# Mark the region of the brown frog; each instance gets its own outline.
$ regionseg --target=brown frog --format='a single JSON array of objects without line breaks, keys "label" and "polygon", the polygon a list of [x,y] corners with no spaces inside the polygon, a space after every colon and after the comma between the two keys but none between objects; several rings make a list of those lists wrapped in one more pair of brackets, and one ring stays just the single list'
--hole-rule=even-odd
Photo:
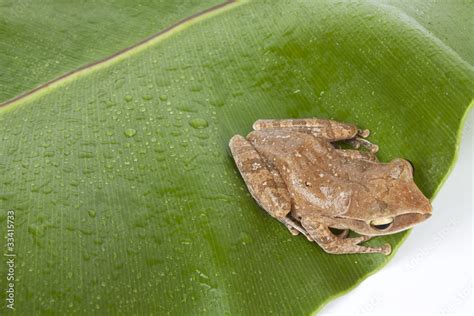
[{"label": "brown frog", "polygon": [[[259,205],[288,228],[295,235],[302,233],[311,241],[318,243],[326,252],[335,254],[358,253],[382,253],[387,255],[392,251],[389,244],[379,247],[367,247],[359,244],[375,236],[393,234],[409,228],[430,217],[432,209],[430,202],[417,187],[413,180],[413,170],[411,164],[403,159],[395,159],[388,163],[379,163],[375,155],[378,147],[365,139],[369,134],[369,130],[359,130],[356,125],[329,120],[312,118],[313,119],[259,120],[254,123],[252,132],[245,138],[236,134],[230,141],[229,145],[237,166],[250,192]],[[332,144],[338,141],[349,142],[356,149],[339,149]],[[357,237],[348,237],[349,229],[361,235]],[[343,230],[340,234],[333,233],[329,228]],[[369,150],[357,150],[361,145]]]}]

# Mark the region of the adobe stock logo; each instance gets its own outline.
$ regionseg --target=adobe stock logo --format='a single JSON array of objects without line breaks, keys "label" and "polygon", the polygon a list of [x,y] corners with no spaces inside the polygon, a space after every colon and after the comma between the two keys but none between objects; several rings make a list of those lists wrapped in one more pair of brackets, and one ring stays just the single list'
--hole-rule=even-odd
[{"label": "adobe stock logo", "polygon": [[6,224],[7,228],[6,233],[6,247],[4,255],[6,259],[7,272],[6,277],[7,286],[6,289],[6,307],[12,310],[16,309],[15,308],[15,261],[16,257],[15,250],[15,210],[8,210],[7,213]]}]

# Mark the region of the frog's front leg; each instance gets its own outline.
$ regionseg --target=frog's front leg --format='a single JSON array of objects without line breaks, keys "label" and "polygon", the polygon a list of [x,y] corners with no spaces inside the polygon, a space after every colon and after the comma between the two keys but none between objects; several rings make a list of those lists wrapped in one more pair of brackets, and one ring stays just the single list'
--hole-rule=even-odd
[{"label": "frog's front leg", "polygon": [[262,208],[286,226],[292,234],[302,233],[310,240],[312,240],[306,230],[288,216],[291,210],[291,199],[288,191],[286,185],[276,169],[271,166],[257,151],[249,141],[240,135],[235,135],[230,141],[229,146],[237,166],[252,196]]},{"label": "frog's front leg", "polygon": [[362,236],[351,238],[339,238],[331,232],[327,226],[311,218],[302,218],[302,225],[310,235],[314,241],[316,241],[321,248],[328,253],[335,254],[365,253],[381,253],[387,255],[391,253],[391,248],[388,243],[381,247],[370,247],[358,245],[361,243],[370,239],[370,236]]},{"label": "frog's front leg", "polygon": [[311,134],[317,137],[325,138],[330,142],[341,141],[343,140],[348,142],[357,149],[361,146],[365,147],[374,153],[378,151],[378,146],[364,139],[369,136],[370,131],[366,129],[365,130],[359,129],[355,124],[344,123],[332,120],[313,118],[309,118],[307,119],[290,119],[274,120],[270,119],[258,120],[253,124],[253,130],[259,130],[269,128],[288,128]]}]

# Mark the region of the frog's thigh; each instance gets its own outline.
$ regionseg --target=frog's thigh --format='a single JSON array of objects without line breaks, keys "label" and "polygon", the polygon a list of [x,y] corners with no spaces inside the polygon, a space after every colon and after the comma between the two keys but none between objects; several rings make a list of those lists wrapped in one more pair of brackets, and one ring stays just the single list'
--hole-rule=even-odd
[{"label": "frog's thigh", "polygon": [[345,157],[353,159],[358,159],[372,161],[378,161],[378,160],[374,153],[370,152],[363,152],[358,150],[344,149],[337,149],[336,152],[342,156]]},{"label": "frog's thigh", "polygon": [[239,135],[235,135],[230,141],[229,145],[233,156],[237,166],[251,194],[261,207],[265,209],[270,215],[279,219],[284,217],[291,211],[291,200],[284,182],[279,178],[275,181],[276,170],[270,171],[264,159],[255,149],[248,140]]},{"label": "frog's thigh", "polygon": [[358,245],[360,243],[369,239],[371,237],[365,236],[361,236],[353,238],[339,238],[332,233],[327,226],[310,218],[304,218],[302,221],[302,225],[315,242],[316,241],[321,248],[328,253],[335,254],[364,253],[381,253],[387,255],[391,253],[391,247],[387,244],[381,247],[369,247]]},{"label": "frog's thigh", "polygon": [[369,132],[366,130],[363,131],[358,129],[355,125],[331,120],[312,118],[307,119],[295,119],[273,120],[257,120],[253,125],[253,130],[259,130],[267,128],[288,128],[312,134],[318,137],[324,138],[332,142],[335,141],[350,139],[354,138],[358,136],[367,137]]}]

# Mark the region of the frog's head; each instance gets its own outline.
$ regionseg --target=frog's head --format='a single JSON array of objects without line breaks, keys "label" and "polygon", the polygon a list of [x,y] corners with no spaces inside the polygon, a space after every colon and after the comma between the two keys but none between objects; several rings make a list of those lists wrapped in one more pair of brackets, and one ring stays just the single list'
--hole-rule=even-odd
[{"label": "frog's head", "polygon": [[413,169],[411,165],[408,161],[401,159],[396,159],[387,164],[380,165],[381,169],[368,175],[366,179],[366,189],[358,192],[357,196],[352,196],[356,199],[351,202],[351,207],[355,202],[358,207],[352,207],[344,214],[344,218],[349,219],[349,228],[360,234],[371,236],[393,234],[408,229],[430,217],[432,212],[432,208],[430,202],[423,194],[416,185],[413,179]]}]

